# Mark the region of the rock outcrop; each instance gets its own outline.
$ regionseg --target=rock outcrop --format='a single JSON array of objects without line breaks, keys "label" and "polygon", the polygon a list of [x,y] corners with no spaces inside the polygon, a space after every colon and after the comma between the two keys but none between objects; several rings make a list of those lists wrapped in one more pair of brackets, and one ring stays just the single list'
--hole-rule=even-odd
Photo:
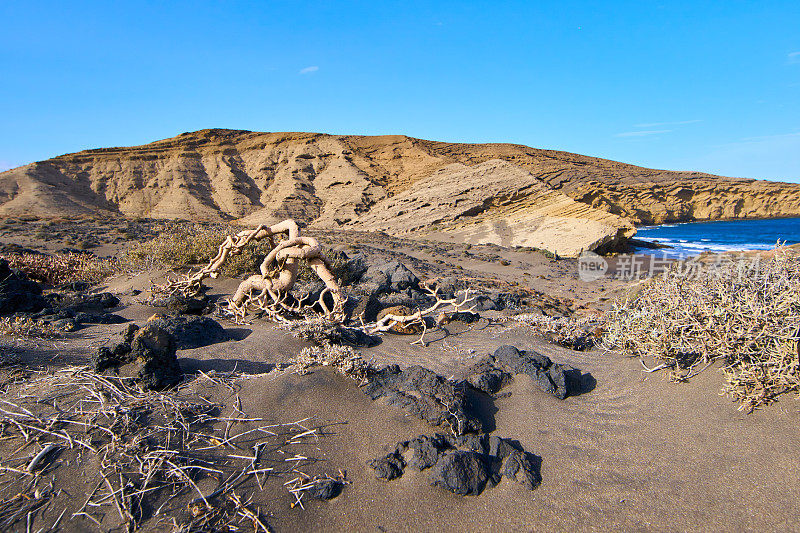
[{"label": "rock outcrop", "polygon": [[407,468],[418,471],[430,469],[429,483],[460,495],[478,495],[488,486],[495,486],[503,478],[517,482],[531,491],[540,484],[540,475],[532,454],[527,453],[516,441],[489,435],[467,435],[456,437],[438,433],[431,436],[423,435],[411,440],[398,443],[393,451],[368,463],[378,479],[389,481],[401,477]]},{"label": "rock outcrop", "polygon": [[350,226],[426,238],[536,247],[571,256],[582,250],[610,247],[634,234],[633,224],[718,219],[800,216],[800,185],[721,177],[701,173],[654,170],[602,159],[512,144],[453,144],[396,136],[337,136],[312,133],[266,133],[217,129],[199,131],[137,147],[96,149],[60,156],[0,173],[0,216],[33,215],[44,217],[114,215],[201,220],[239,220],[245,224],[270,223],[289,218],[308,221],[319,228]]}]

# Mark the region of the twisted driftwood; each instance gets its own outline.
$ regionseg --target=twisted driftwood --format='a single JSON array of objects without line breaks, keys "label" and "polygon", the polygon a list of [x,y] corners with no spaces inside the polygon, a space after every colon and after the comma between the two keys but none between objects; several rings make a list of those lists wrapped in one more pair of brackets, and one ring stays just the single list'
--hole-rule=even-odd
[{"label": "twisted driftwood", "polygon": [[[195,273],[178,280],[172,280],[161,286],[155,286],[153,291],[186,296],[195,296],[201,293],[203,279],[217,277],[221,268],[229,256],[237,254],[251,242],[269,239],[270,251],[261,264],[258,274],[250,276],[241,283],[234,294],[228,301],[227,310],[238,321],[243,320],[249,312],[265,312],[269,318],[286,322],[289,318],[312,308],[318,308],[326,320],[341,323],[345,322],[344,306],[346,299],[332,271],[331,265],[322,252],[319,242],[313,237],[301,236],[299,226],[294,220],[289,219],[272,226],[261,225],[254,229],[242,231],[233,236],[228,236],[220,246],[217,254],[206,266]],[[460,298],[442,299],[437,288],[425,287],[435,301],[432,305],[408,315],[387,314],[378,321],[349,327],[371,335],[384,333],[399,325],[407,326],[416,325],[421,326],[422,332],[419,339],[412,344],[425,345],[424,337],[428,330],[426,318],[438,311],[440,315],[434,323],[438,328],[447,318],[447,314],[474,310],[474,298],[469,291]],[[290,297],[290,292],[296,281],[301,260],[305,260],[326,287],[315,301]],[[329,294],[334,305],[330,308],[324,300]],[[286,238],[276,243],[274,237],[285,234]]]},{"label": "twisted driftwood", "polygon": [[[228,310],[238,319],[243,319],[250,310],[266,312],[272,319],[285,320],[286,314],[297,313],[317,303],[327,318],[338,320],[342,317],[344,300],[340,287],[333,273],[329,262],[322,252],[320,244],[314,237],[300,236],[300,228],[294,220],[289,219],[271,226],[261,225],[254,229],[242,231],[233,236],[228,236],[220,246],[217,254],[204,268],[182,280],[172,281],[156,289],[162,292],[178,293],[187,296],[195,296],[201,292],[203,279],[217,277],[220,269],[230,255],[235,255],[253,241],[269,240],[271,250],[260,266],[260,272],[247,278],[241,283],[233,297],[228,300]],[[305,260],[327,287],[316,302],[296,301],[292,303],[289,294],[296,281],[301,260]],[[324,300],[327,293],[333,298],[333,308],[328,307]],[[275,244],[274,236],[286,234],[285,239]]]}]

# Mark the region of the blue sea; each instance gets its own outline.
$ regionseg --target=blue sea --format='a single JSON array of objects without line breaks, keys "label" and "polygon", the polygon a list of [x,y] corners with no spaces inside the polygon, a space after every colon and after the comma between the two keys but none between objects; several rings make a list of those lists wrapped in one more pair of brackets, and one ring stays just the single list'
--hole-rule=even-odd
[{"label": "blue sea", "polygon": [[638,248],[635,252],[679,258],[697,255],[703,252],[721,252],[751,250],[764,250],[773,248],[778,240],[787,244],[795,244],[800,242],[800,217],[779,219],[745,220],[668,224],[638,228],[636,239],[659,242],[672,248],[657,249]]}]

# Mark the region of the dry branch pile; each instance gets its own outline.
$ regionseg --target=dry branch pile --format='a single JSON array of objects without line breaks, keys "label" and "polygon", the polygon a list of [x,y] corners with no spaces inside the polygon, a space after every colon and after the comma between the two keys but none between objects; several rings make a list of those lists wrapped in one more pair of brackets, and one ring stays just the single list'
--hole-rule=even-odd
[{"label": "dry branch pile", "polygon": [[[140,389],[127,379],[96,375],[79,366],[52,373],[35,372],[20,383],[7,385],[6,399],[0,399],[0,439],[17,450],[4,456],[0,465],[0,485],[3,494],[19,495],[0,502],[0,529],[7,530],[21,520],[31,520],[30,514],[60,493],[47,477],[65,463],[83,464],[91,482],[82,505],[68,498],[69,514],[60,513],[59,521],[80,520],[81,527],[89,527],[92,522],[101,530],[109,529],[108,515],[131,532],[145,521],[173,525],[176,531],[218,530],[227,527],[241,528],[243,522],[254,531],[269,531],[261,513],[241,494],[254,479],[260,488],[272,476],[312,479],[300,470],[314,461],[295,446],[320,437],[320,429],[308,427],[308,419],[283,424],[246,416],[237,397],[229,415],[222,415],[223,406],[183,389],[162,393]],[[201,375],[216,387],[233,390],[233,374]],[[304,493],[315,488],[316,482],[303,484],[303,489],[290,485],[295,504],[301,502]],[[209,477],[217,489],[202,491],[197,484]],[[36,442],[41,449],[31,456]]]},{"label": "dry branch pile", "polygon": [[730,261],[698,270],[676,267],[662,276],[652,279],[633,300],[618,305],[607,317],[606,346],[640,358],[656,358],[662,362],[655,368],[671,368],[673,380],[684,380],[694,375],[715,360],[724,360],[728,384],[724,389],[742,403],[741,409],[751,410],[759,405],[773,401],[777,395],[791,391],[800,391],[800,366],[798,348],[798,338],[800,323],[800,261],[790,249],[778,248],[770,254],[755,261]]}]

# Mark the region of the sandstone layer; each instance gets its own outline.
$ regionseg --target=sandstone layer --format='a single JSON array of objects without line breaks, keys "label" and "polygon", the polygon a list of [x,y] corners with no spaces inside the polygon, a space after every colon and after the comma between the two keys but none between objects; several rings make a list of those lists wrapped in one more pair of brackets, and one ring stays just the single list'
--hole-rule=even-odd
[{"label": "sandstone layer", "polygon": [[220,129],[199,131],[137,147],[95,149],[62,156],[0,173],[0,216],[30,215],[44,217],[115,215],[203,220],[238,220],[249,225],[292,217],[322,228],[345,226],[437,239],[536,247],[567,255],[617,243],[635,234],[634,224],[723,219],[800,216],[800,185],[714,176],[709,174],[655,170],[587,156],[510,144],[451,144],[398,136],[345,136],[308,133],[266,133]]}]

